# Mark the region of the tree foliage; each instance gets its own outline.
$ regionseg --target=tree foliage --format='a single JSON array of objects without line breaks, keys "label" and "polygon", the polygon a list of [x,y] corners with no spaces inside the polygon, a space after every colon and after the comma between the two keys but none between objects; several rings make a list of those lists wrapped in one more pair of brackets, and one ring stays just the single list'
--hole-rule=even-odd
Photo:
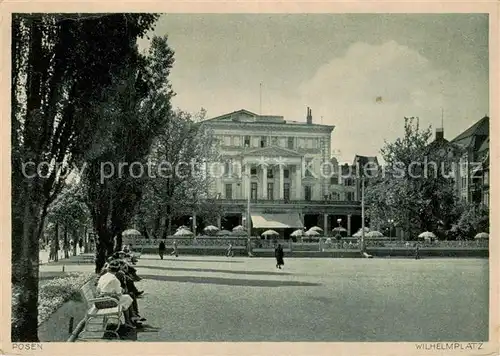
[{"label": "tree foliage", "polygon": [[454,188],[454,180],[452,172],[455,168],[456,147],[446,141],[429,143],[431,132],[430,128],[421,129],[417,118],[405,118],[404,131],[404,136],[391,143],[386,143],[381,152],[386,165],[382,174],[372,180],[366,191],[366,195],[369,214],[382,225],[385,221],[386,228],[388,219],[393,219],[396,225],[401,227],[411,237],[415,237],[418,233],[426,230],[441,233],[449,229],[455,218],[454,211],[457,200]]},{"label": "tree foliage", "polygon": [[99,133],[105,122],[102,113],[102,104],[114,89],[114,78],[122,72],[131,53],[136,51],[135,40],[150,30],[158,17],[157,15],[135,13],[137,14],[17,14],[12,16],[11,128],[12,196],[12,281],[15,288],[21,291],[14,311],[16,323],[12,323],[12,341],[37,341],[38,262],[39,240],[43,230],[43,224],[50,205],[61,192],[66,176],[74,166],[80,164],[95,141],[94,136]]},{"label": "tree foliage", "polygon": [[107,99],[101,114],[106,118],[107,125],[101,128],[99,136],[94,140],[93,147],[87,154],[88,166],[83,176],[86,193],[86,200],[92,216],[95,230],[99,237],[97,250],[96,271],[103,267],[106,256],[112,253],[114,249],[121,249],[121,232],[126,229],[131,222],[135,212],[137,203],[142,199],[144,185],[150,180],[147,170],[147,157],[154,139],[163,127],[168,124],[171,108],[170,100],[173,94],[168,78],[174,61],[172,49],[168,46],[167,37],[154,37],[148,52],[144,56],[137,51],[132,53],[125,68],[114,80],[116,89]]},{"label": "tree foliage", "polygon": [[216,161],[218,156],[214,135],[206,126],[200,124],[205,114],[203,110],[198,114],[194,115],[178,110],[171,113],[168,122],[154,143],[152,151],[149,157],[155,177],[148,182],[146,191],[137,210],[136,220],[143,231],[148,235],[164,238],[172,233],[171,226],[171,219],[183,215],[189,215],[194,212],[208,219],[213,219],[216,214],[220,212],[220,207],[211,200],[208,194],[210,185],[214,182],[211,176],[206,169],[206,163]]}]

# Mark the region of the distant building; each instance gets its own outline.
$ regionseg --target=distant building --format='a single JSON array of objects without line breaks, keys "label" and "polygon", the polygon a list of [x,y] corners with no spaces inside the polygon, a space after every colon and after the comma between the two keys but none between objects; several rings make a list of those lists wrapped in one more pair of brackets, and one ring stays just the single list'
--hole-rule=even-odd
[{"label": "distant building", "polygon": [[[285,238],[297,228],[309,228],[313,226],[320,226],[328,232],[338,224],[336,220],[341,219],[341,225],[347,228],[349,224],[359,225],[361,211],[359,203],[353,195],[354,188],[342,189],[335,189],[332,181],[331,142],[331,136],[334,126],[313,124],[312,111],[308,108],[305,122],[285,120],[282,116],[259,115],[246,110],[240,110],[213,118],[203,122],[218,140],[223,174],[217,176],[210,192],[224,207],[225,213],[217,223],[227,229],[243,223],[247,213],[247,201],[250,197],[250,213],[252,221],[252,235],[256,235],[266,229],[275,229]],[[346,185],[351,186],[354,182],[347,180]]]},{"label": "distant building", "polygon": [[485,116],[465,131],[457,136],[451,142],[461,148],[462,153],[459,159],[460,167],[456,180],[458,195],[462,200],[473,203],[489,205],[489,117]]}]

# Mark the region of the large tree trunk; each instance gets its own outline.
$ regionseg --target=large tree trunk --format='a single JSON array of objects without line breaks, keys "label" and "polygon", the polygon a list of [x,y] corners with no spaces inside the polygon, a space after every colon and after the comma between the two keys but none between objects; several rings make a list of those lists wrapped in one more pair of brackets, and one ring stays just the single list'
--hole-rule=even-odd
[{"label": "large tree trunk", "polygon": [[[13,213],[13,232],[12,236],[18,249],[13,255],[12,267],[13,267],[12,275],[13,289],[16,293],[15,297],[17,301],[16,306],[13,311],[13,316],[15,319],[11,326],[11,337],[13,342],[38,342],[38,282],[39,260],[39,242],[37,238],[38,234],[39,220],[41,207],[35,203],[33,182],[26,182],[26,193],[21,203],[25,207],[20,222],[19,220],[20,216]],[[13,204],[19,203],[19,200]]]},{"label": "large tree trunk", "polygon": [[63,241],[64,257],[65,259],[69,258],[69,246],[68,233],[68,229],[66,225],[64,225]]},{"label": "large tree trunk", "polygon": [[56,223],[55,226],[55,231],[54,250],[54,261],[58,262],[59,256],[60,245],[59,242],[59,223]]}]

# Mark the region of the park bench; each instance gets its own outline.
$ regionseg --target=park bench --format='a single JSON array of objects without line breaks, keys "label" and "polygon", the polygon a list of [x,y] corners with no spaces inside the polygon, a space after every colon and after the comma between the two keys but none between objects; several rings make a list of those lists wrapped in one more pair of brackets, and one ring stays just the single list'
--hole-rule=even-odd
[{"label": "park bench", "polygon": [[[109,332],[114,334],[119,339],[120,337],[118,331],[121,324],[121,317],[123,313],[122,309],[115,298],[109,297],[96,297],[96,289],[93,280],[81,287],[81,293],[87,304],[88,309],[85,316],[85,325],[81,333],[90,332],[100,332],[105,333]],[[96,330],[90,329],[89,326],[101,326],[101,328]],[[116,324],[116,328],[108,330],[108,326]],[[94,322],[95,319],[102,319],[102,321]]]}]

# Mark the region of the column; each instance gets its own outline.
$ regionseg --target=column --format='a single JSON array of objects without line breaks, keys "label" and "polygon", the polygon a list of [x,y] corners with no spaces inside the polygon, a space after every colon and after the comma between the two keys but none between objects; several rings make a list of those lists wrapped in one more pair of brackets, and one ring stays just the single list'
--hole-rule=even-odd
[{"label": "column", "polygon": [[324,235],[327,236],[329,235],[329,229],[330,231],[328,224],[328,214],[325,213],[324,216],[323,223]]},{"label": "column", "polygon": [[196,213],[193,213],[192,226],[192,231],[195,236],[196,236],[196,228],[197,224],[196,217]]},{"label": "column", "polygon": [[221,217],[219,214],[217,217],[217,226],[220,230],[221,228]]},{"label": "column", "polygon": [[351,216],[353,215],[349,214],[347,217],[347,234],[348,236],[352,236],[351,233]]},{"label": "column", "polygon": [[250,192],[250,183],[251,181],[250,176],[251,170],[251,166],[248,162],[245,166],[245,173],[243,179],[244,182],[243,187],[244,191],[243,193],[243,197],[246,199],[248,199]]},{"label": "column", "polygon": [[267,200],[267,168],[268,167],[264,166],[262,168],[262,189],[262,198],[266,200]]},{"label": "column", "polygon": [[296,199],[301,201],[302,197],[302,175],[301,166],[300,164],[296,166],[295,184],[296,188],[295,186]]},{"label": "column", "polygon": [[279,165],[279,199],[282,200],[284,199],[284,169],[282,165]]}]

